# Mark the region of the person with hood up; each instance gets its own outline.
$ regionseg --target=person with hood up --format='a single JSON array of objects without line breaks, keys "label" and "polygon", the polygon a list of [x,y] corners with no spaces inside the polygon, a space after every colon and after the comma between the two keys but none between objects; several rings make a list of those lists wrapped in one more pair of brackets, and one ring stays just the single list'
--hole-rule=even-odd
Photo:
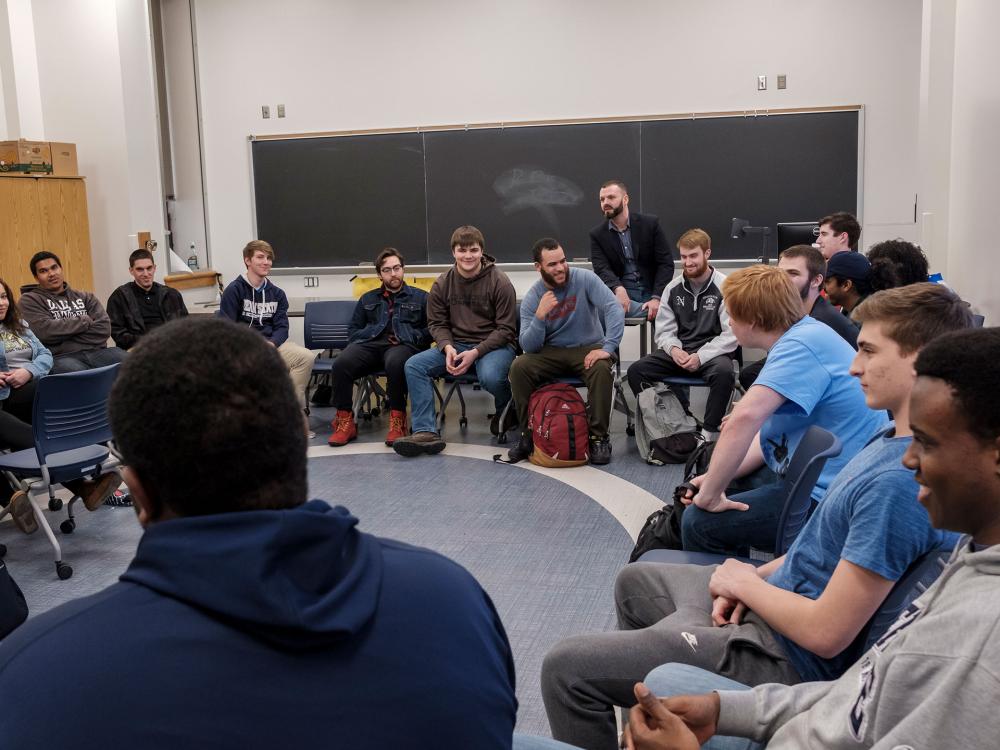
[{"label": "person with hood up", "polygon": [[221,317],[246,325],[260,333],[277,349],[288,369],[301,407],[305,410],[305,389],[311,376],[314,361],[318,353],[308,350],[289,339],[288,301],[284,291],[272,283],[268,279],[274,259],[274,251],[268,242],[254,239],[243,248],[243,258],[247,271],[227,285],[222,295],[219,313]]},{"label": "person with hood up", "polygon": [[485,253],[485,240],[481,231],[472,226],[460,226],[451,236],[451,247],[455,262],[453,267],[439,276],[432,287],[427,304],[429,328],[437,346],[407,359],[405,370],[411,405],[412,435],[395,441],[392,447],[399,455],[410,457],[438,453],[447,445],[437,431],[432,380],[447,374],[458,378],[473,369],[482,387],[494,397],[494,414],[490,427],[494,436],[504,432],[515,423],[516,415],[513,409],[507,409],[507,424],[500,423],[511,395],[508,373],[515,356],[514,344],[517,336],[517,307],[515,290],[507,275],[496,267],[494,258]]},{"label": "person with hood up", "polygon": [[[281,357],[252,330],[215,318],[173,320],[148,334],[122,367],[109,403],[111,424],[143,534],[132,562],[117,582],[97,594],[76,599],[31,619],[0,643],[0,699],[16,709],[0,713],[3,750],[44,747],[169,749],[180,747],[244,750],[311,747],[365,749],[469,748],[502,750],[510,748],[516,710],[513,661],[504,629],[489,597],[466,570],[439,554],[358,531],[358,520],[345,509],[307,498],[307,445],[301,412]],[[59,696],[59,721],[52,720],[52,678],[74,687]]]}]

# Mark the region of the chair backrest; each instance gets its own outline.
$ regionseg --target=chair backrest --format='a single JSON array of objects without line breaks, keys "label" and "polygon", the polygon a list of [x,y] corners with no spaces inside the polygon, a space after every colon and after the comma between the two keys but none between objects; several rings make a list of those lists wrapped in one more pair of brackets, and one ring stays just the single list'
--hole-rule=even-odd
[{"label": "chair backrest", "polygon": [[33,403],[33,429],[37,456],[40,463],[46,463],[46,457],[51,454],[109,441],[112,437],[108,414],[108,398],[119,368],[118,363],[108,366],[77,372],[45,376],[39,379]]},{"label": "chair backrest", "polygon": [[304,344],[306,349],[344,349],[348,343],[348,331],[357,303],[350,300],[336,300],[334,301],[319,301],[306,303],[304,311]]},{"label": "chair backrest", "polygon": [[838,456],[841,452],[842,446],[838,438],[830,432],[813,424],[807,429],[791,458],[783,480],[786,491],[786,501],[779,520],[775,544],[774,556],[780,556],[786,552],[807,521],[812,508],[811,493],[828,459]]},{"label": "chair backrest", "polygon": [[985,319],[985,315],[974,314],[972,315],[973,321],[973,327],[979,328],[984,327]]},{"label": "chair backrest", "polygon": [[904,574],[894,585],[889,594],[860,635],[859,640],[863,638],[863,646],[857,654],[864,653],[880,638],[898,618],[902,612],[936,580],[943,570],[952,552],[951,546],[943,546],[934,548],[913,562]]}]

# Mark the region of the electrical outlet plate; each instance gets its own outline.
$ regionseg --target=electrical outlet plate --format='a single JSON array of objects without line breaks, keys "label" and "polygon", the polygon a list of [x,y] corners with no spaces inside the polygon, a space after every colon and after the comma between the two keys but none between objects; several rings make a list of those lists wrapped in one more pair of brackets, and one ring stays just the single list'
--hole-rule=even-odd
[{"label": "electrical outlet plate", "polygon": [[758,91],[766,90],[767,86],[767,79],[766,75],[759,75],[757,78],[757,87]]},{"label": "electrical outlet plate", "polygon": [[261,110],[263,119],[270,119],[270,105],[262,105]]},{"label": "electrical outlet plate", "polygon": [[277,104],[277,118],[285,118],[285,104]]},{"label": "electrical outlet plate", "polygon": [[318,283],[318,276],[303,276],[304,282],[304,288],[317,288],[319,284]]},{"label": "electrical outlet plate", "polygon": [[777,89],[786,89],[787,83],[787,78],[785,74],[781,74],[777,76]]}]

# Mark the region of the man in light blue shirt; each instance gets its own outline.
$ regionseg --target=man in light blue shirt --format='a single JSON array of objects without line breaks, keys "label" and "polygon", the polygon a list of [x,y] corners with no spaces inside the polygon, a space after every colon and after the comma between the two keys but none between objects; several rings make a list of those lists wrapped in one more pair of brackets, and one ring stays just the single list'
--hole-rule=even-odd
[{"label": "man in light blue shirt", "polygon": [[527,429],[529,400],[535,388],[561,377],[576,377],[582,379],[587,388],[587,410],[590,433],[590,462],[594,464],[610,463],[611,449],[608,434],[611,416],[615,353],[624,332],[624,312],[614,295],[595,273],[584,269],[569,268],[564,251],[556,239],[545,238],[538,241],[533,248],[534,265],[541,277],[528,292],[521,304],[520,343],[524,353],[513,362],[509,376],[520,427],[520,441],[509,453],[511,462],[526,459],[532,450],[531,436]]}]

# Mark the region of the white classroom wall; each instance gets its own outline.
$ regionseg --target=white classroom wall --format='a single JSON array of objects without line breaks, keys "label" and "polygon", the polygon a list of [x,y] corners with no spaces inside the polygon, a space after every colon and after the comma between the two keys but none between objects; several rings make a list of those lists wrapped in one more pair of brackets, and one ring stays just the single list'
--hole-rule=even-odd
[{"label": "white classroom wall", "polygon": [[[919,174],[916,158],[920,73],[921,7],[910,0],[800,3],[795,0],[682,2],[626,1],[612,6],[591,0],[495,3],[478,0],[462,3],[440,0],[418,4],[398,2],[332,3],[317,0],[279,4],[263,0],[195,2],[212,265],[228,277],[242,270],[238,250],[253,234],[248,135],[462,123],[853,104],[865,104],[864,241],[899,236],[916,240],[913,214]],[[768,91],[756,91],[756,75],[769,75]],[[789,87],[782,92],[775,88],[777,73],[787,74]],[[286,105],[286,119],[272,116],[278,103]],[[260,105],[271,105],[272,119],[261,119]],[[665,215],[670,206],[646,208]]]},{"label": "white classroom wall", "polygon": [[[593,0],[551,0],[528,2],[356,0],[190,0],[162,0],[175,183],[179,198],[174,228],[182,256],[195,240],[202,265],[207,260],[229,280],[242,269],[239,250],[253,234],[247,135],[476,122],[859,104],[865,105],[863,244],[897,236],[926,243],[933,264],[975,306],[997,317],[990,232],[979,228],[998,195],[992,180],[1000,147],[985,134],[997,131],[995,52],[984,38],[996,26],[998,4],[985,0],[769,0],[749,3],[738,0],[627,0],[611,5]],[[32,27],[44,138],[78,143],[81,172],[87,177],[96,288],[103,297],[122,281],[131,234],[147,228],[162,242],[164,227],[148,5],[144,0],[30,0],[31,25],[23,20],[29,0],[0,0],[0,6],[17,25],[0,43],[0,63],[14,58],[12,40]],[[32,102],[30,91],[10,92],[9,80],[31,80],[31,69],[0,77],[7,132],[32,137],[10,123],[11,100]],[[261,120],[261,104],[286,105],[287,118]],[[347,279],[324,279],[320,294],[343,294]],[[201,202],[200,149],[204,152],[207,225]],[[301,278],[281,279],[292,296],[304,296]],[[768,75],[768,91],[756,92],[756,75]],[[201,108],[200,130],[194,103],[196,71]],[[786,91],[774,88],[779,72],[789,76]],[[914,222],[914,200],[919,192],[919,220]]]}]

